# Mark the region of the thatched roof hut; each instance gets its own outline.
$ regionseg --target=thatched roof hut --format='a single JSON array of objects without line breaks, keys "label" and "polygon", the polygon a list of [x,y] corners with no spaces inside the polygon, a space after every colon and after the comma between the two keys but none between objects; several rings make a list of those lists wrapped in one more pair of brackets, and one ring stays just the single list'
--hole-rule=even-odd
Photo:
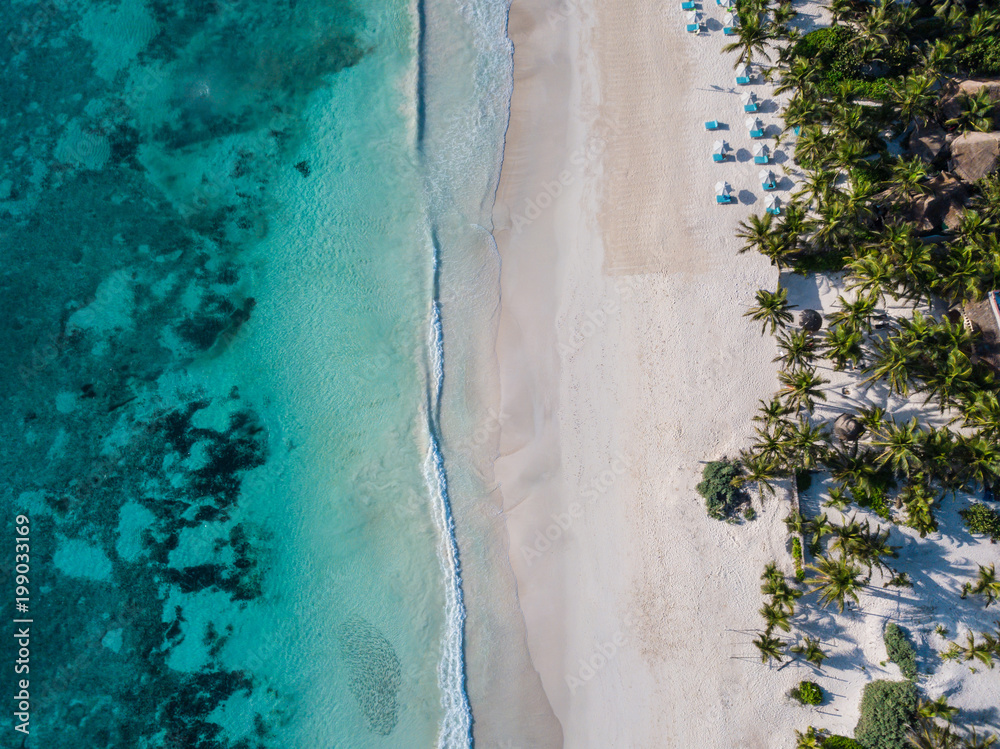
[{"label": "thatched roof hut", "polygon": [[837,417],[834,423],[834,434],[836,438],[842,442],[855,442],[865,433],[865,428],[863,424],[853,416],[847,413],[843,413]]},{"label": "thatched roof hut", "polygon": [[822,325],[822,317],[819,312],[809,309],[801,311],[799,319],[801,327],[806,331],[815,333],[821,329]]}]

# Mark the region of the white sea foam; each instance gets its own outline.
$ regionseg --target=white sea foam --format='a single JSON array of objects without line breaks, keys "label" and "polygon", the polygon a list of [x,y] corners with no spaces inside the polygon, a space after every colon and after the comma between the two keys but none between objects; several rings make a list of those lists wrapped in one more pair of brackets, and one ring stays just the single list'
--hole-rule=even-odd
[{"label": "white sea foam", "polygon": [[438,743],[440,749],[455,749],[472,746],[471,730],[472,718],[466,687],[464,648],[465,609],[458,546],[448,490],[444,461],[438,437],[437,409],[443,385],[444,365],[443,330],[438,302],[434,299],[431,310],[429,347],[431,358],[431,377],[428,413],[429,448],[424,470],[435,519],[440,535],[439,553],[446,584],[445,594],[446,606],[445,629],[439,673],[442,704],[444,711]]}]

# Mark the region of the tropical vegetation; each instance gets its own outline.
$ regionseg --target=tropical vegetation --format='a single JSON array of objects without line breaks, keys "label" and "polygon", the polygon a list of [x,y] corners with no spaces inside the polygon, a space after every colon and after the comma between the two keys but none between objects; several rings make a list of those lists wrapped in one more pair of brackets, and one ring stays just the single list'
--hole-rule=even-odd
[{"label": "tropical vegetation", "polygon": [[912,680],[917,676],[916,652],[909,638],[904,630],[894,623],[890,622],[886,627],[884,634],[884,640],[889,660],[899,666],[904,677]]}]

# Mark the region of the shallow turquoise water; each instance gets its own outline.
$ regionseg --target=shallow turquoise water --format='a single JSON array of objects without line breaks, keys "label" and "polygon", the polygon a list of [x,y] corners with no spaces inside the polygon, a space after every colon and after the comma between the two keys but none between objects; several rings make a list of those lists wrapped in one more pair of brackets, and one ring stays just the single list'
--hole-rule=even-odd
[{"label": "shallow turquoise water", "polygon": [[[472,728],[465,683],[463,602],[457,545],[442,469],[462,470],[462,455],[448,456],[474,422],[475,403],[441,400],[441,376],[460,375],[462,356],[496,306],[470,302],[495,280],[479,268],[492,251],[486,228],[510,89],[504,4],[345,2],[330,0],[240,2],[128,0],[12,2],[0,33],[9,46],[0,97],[0,184],[4,377],[4,508],[32,516],[36,633],[33,728],[27,747],[399,747],[468,745]],[[444,336],[435,325],[438,299],[444,304]],[[450,323],[448,309],[480,309]]]}]

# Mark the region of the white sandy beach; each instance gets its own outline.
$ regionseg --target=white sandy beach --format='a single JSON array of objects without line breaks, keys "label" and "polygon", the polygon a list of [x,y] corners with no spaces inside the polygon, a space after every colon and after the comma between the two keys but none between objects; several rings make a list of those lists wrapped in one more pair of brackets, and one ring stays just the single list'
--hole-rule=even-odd
[{"label": "white sandy beach", "polygon": [[[889,614],[914,627],[948,608],[948,599],[918,600],[912,592],[866,594],[863,614],[817,617],[803,628],[838,639],[822,676],[797,663],[778,669],[762,665],[750,641],[760,622],[760,572],[774,558],[791,570],[782,518],[789,513],[786,500],[769,501],[752,524],[730,525],[709,519],[695,490],[704,462],[736,453],[750,442],[757,401],[776,390],[773,340],[743,316],[758,288],[774,288],[778,273],[759,255],[737,255],[736,223],[764,206],[730,57],[723,55],[722,8],[705,2],[706,34],[686,35],[678,2],[513,2],[509,23],[515,46],[515,90],[494,223],[502,260],[502,305],[497,350],[501,373],[499,482],[531,658],[563,730],[565,747],[792,747],[794,731],[813,723],[851,736],[863,683],[885,673],[881,629]],[[958,562],[966,570],[995,557],[988,545],[937,544],[894,530],[892,543],[908,545],[898,566],[905,570]],[[951,689],[948,700],[974,712],[1000,701],[1000,692],[985,673],[968,679],[966,666],[951,664],[936,671],[928,691]],[[802,678],[815,678],[833,698],[817,710],[798,706],[783,695]],[[830,307],[838,290],[800,279],[792,293]],[[711,164],[710,145],[720,135],[736,150],[736,162]],[[727,179],[740,203],[718,207],[713,188],[718,179]],[[766,127],[778,126],[777,106],[772,103],[759,114]],[[955,506],[942,512],[942,532],[956,528]],[[721,133],[706,133],[703,122],[714,118],[731,126]],[[943,577],[934,584],[947,592],[961,586]],[[781,179],[784,157],[779,146],[773,171]],[[768,86],[751,86],[766,101]]]}]

